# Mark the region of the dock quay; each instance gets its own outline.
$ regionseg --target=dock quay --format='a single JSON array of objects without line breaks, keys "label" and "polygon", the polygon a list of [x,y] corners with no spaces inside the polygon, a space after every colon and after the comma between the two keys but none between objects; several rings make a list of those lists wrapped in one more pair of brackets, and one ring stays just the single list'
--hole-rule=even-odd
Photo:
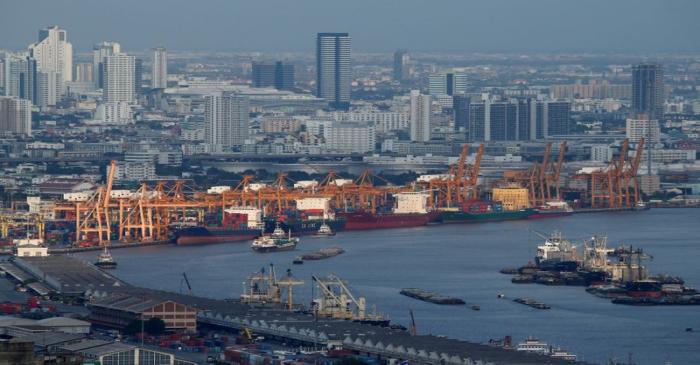
[{"label": "dock quay", "polygon": [[77,258],[63,255],[59,256],[20,258],[2,262],[0,267],[8,279],[25,283],[37,283],[43,285],[46,292],[42,296],[78,302],[79,297],[87,303],[94,299],[102,301],[111,296],[129,296],[151,302],[171,301],[197,310],[197,326],[237,331],[247,328],[271,341],[289,345],[311,346],[332,349],[343,349],[385,360],[394,359],[407,360],[412,364],[469,364],[473,365],[502,364],[524,365],[545,364],[573,364],[569,361],[500,347],[431,335],[411,335],[408,331],[389,327],[382,327],[343,319],[321,318],[309,312],[285,310],[283,306],[261,305],[249,305],[236,300],[213,299],[184,294],[154,290],[131,285]]}]

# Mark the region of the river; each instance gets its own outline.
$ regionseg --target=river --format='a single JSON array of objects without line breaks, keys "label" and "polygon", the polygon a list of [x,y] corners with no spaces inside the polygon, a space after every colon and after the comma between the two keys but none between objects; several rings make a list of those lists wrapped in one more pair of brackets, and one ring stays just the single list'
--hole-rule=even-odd
[{"label": "river", "polygon": [[[112,252],[119,265],[114,274],[132,284],[163,290],[182,291],[181,274],[186,271],[195,295],[219,298],[235,297],[241,294],[244,280],[251,273],[273,262],[280,276],[289,268],[307,284],[294,292],[307,304],[311,296],[310,276],[334,273],[348,282],[355,295],[366,297],[369,309],[376,305],[377,312],[387,315],[395,322],[408,326],[410,308],[414,311],[418,333],[428,333],[481,342],[511,334],[516,343],[531,335],[577,354],[581,360],[604,363],[611,359],[626,360],[629,353],[637,364],[700,364],[700,306],[640,307],[615,305],[606,300],[586,293],[583,287],[554,287],[532,284],[512,284],[509,276],[498,273],[502,267],[522,265],[532,258],[541,239],[529,231],[549,232],[558,229],[569,239],[579,241],[594,234],[607,234],[611,248],[623,243],[641,247],[654,257],[647,265],[653,273],[666,273],[683,277],[687,286],[700,286],[700,209],[653,209],[649,211],[583,214],[558,218],[464,225],[449,225],[357,232],[342,232],[332,238],[303,238],[296,251],[265,254],[252,253],[247,243],[237,243],[188,247],[156,246],[116,250]],[[464,306],[440,306],[411,299],[397,293],[403,287],[419,287],[462,298],[470,305]],[[295,255],[338,244],[346,249],[347,253],[326,260],[296,265],[290,264]],[[537,310],[515,303],[511,299],[527,296],[551,305],[552,310]],[[91,260],[98,254],[91,252],[76,255]],[[481,311],[470,310],[471,303],[481,305]],[[695,332],[685,332],[688,327],[694,328]],[[497,299],[502,292],[507,298]]]}]

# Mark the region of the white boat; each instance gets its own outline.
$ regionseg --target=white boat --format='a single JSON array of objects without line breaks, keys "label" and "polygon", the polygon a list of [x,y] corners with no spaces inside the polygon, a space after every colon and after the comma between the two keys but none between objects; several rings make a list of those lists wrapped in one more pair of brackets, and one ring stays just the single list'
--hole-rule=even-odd
[{"label": "white boat", "polygon": [[319,228],[317,232],[313,235],[316,236],[334,236],[335,234],[329,225],[328,225],[324,222]]},{"label": "white boat", "polygon": [[558,348],[551,350],[549,355],[553,358],[555,358],[570,361],[575,361],[577,360],[577,356],[562,349]]},{"label": "white boat", "polygon": [[540,341],[536,338],[532,337],[528,337],[525,341],[518,344],[516,348],[517,351],[521,351],[541,354],[546,355],[550,353],[550,348],[548,344],[544,342]]},{"label": "white boat", "polygon": [[274,231],[269,235],[264,235],[255,239],[251,245],[251,247],[254,251],[261,252],[288,251],[295,249],[299,241],[299,238],[291,236],[291,230],[286,234],[278,222]]},{"label": "white boat", "polygon": [[114,260],[111,254],[108,250],[106,246],[105,246],[103,252],[98,256],[98,260],[96,261],[94,265],[99,267],[103,269],[111,269],[116,268],[117,264]]},{"label": "white boat", "polygon": [[553,231],[550,236],[545,238],[544,244],[537,246],[536,262],[540,263],[545,261],[552,260],[566,261],[575,260],[576,252],[575,246],[568,240],[563,238],[562,233],[558,231]]}]

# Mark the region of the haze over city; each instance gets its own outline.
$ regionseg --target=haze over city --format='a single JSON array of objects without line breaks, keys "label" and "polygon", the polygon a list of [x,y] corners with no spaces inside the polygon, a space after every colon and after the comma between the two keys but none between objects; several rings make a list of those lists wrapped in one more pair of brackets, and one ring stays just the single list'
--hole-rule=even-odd
[{"label": "haze over city", "polygon": [[7,0],[0,3],[0,364],[131,365],[571,365],[700,365],[700,269],[700,0],[485,1],[369,0],[140,0]]}]

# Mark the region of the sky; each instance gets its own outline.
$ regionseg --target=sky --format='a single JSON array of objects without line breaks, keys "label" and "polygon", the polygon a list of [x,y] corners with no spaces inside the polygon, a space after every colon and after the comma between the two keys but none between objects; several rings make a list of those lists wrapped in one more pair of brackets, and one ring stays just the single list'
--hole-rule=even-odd
[{"label": "sky", "polygon": [[416,51],[476,52],[619,52],[640,53],[700,51],[700,0],[342,0],[8,0],[0,0],[0,48],[21,49],[36,40],[38,29],[55,24],[67,29],[69,40],[77,52],[90,50],[93,44],[104,40],[120,42],[125,50],[142,50],[161,45],[173,50],[290,52],[313,52],[316,32],[349,32],[352,38],[352,50],[363,52],[390,52],[400,47]]}]

